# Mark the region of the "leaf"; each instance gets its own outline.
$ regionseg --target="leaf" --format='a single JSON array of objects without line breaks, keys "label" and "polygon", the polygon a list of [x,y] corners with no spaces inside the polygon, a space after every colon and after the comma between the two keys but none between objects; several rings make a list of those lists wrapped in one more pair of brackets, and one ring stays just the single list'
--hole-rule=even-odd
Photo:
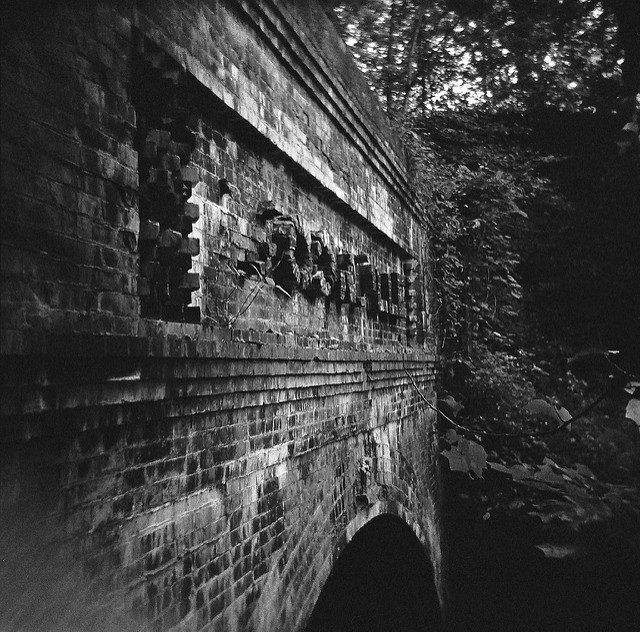
[{"label": "leaf", "polygon": [[450,444],[456,444],[460,437],[454,429],[448,429],[444,437],[446,441]]},{"label": "leaf", "polygon": [[635,395],[638,390],[639,388],[640,390],[640,382],[636,381],[630,381],[625,385],[624,389],[627,393],[631,395]]},{"label": "leaf", "polygon": [[506,475],[512,475],[511,468],[509,468],[500,463],[496,462],[488,461],[487,465],[489,468]]},{"label": "leaf", "polygon": [[454,447],[450,450],[446,450],[441,453],[447,458],[449,462],[449,466],[452,471],[458,471],[466,473],[470,472],[469,471],[469,465],[467,461],[458,449]]},{"label": "leaf", "polygon": [[449,462],[449,466],[452,471],[459,471],[475,475],[479,478],[482,478],[484,469],[487,468],[486,452],[483,447],[479,444],[463,437],[458,437],[457,445],[452,445],[451,449],[442,451],[443,456],[447,458]]},{"label": "leaf", "polygon": [[552,485],[564,486],[566,481],[561,475],[557,474],[549,464],[543,464],[534,475],[534,480],[542,482]]},{"label": "leaf", "polygon": [[[572,416],[566,408],[559,406],[561,407],[556,407],[556,411],[558,416],[563,423],[569,420]],[[567,432],[571,432],[572,427],[572,423],[570,423],[565,427]]]},{"label": "leaf", "polygon": [[463,409],[463,405],[456,401],[451,395],[447,395],[446,397],[438,400],[437,405],[441,413],[445,415],[450,416],[454,418],[458,416],[459,412]]},{"label": "leaf", "polygon": [[625,412],[625,416],[635,422],[640,431],[640,399],[631,398],[628,403]]},{"label": "leaf", "polygon": [[541,399],[531,400],[525,407],[524,409],[528,414],[542,416],[552,421],[558,421],[559,417],[555,407],[550,404],[546,401]]},{"label": "leaf", "polygon": [[475,442],[468,440],[469,448],[469,454],[468,458],[471,471],[481,479],[483,475],[483,471],[487,466],[487,453],[481,445]]},{"label": "leaf", "polygon": [[580,463],[576,463],[574,470],[581,476],[589,478],[594,479],[595,475],[587,466]]},{"label": "leaf", "polygon": [[543,553],[545,557],[555,559],[563,559],[580,557],[584,554],[584,550],[582,548],[575,545],[562,545],[547,543],[535,545],[535,547]]}]

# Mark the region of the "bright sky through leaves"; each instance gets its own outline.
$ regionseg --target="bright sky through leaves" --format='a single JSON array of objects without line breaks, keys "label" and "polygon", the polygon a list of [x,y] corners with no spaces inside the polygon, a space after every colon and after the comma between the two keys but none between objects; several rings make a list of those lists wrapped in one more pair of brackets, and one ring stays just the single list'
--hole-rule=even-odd
[{"label": "bright sky through leaves", "polygon": [[612,12],[604,9],[603,3],[590,0],[557,0],[553,2],[509,0],[482,1],[440,0],[426,3],[418,0],[353,0],[338,4],[334,11],[346,42],[390,113],[474,107],[494,110],[554,106],[564,109],[603,107],[620,84],[621,69],[616,20]]}]

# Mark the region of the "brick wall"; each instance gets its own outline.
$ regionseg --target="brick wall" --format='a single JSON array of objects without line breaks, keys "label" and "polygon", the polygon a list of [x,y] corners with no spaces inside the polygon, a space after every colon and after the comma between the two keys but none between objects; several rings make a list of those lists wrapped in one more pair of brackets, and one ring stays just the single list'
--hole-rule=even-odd
[{"label": "brick wall", "polygon": [[183,3],[176,0],[129,7],[112,3],[8,4],[3,15],[2,74],[2,413],[0,429],[0,523],[3,549],[4,627],[71,629],[297,630],[304,626],[335,558],[362,523],[383,512],[402,516],[429,550],[437,580],[441,574],[433,422],[408,384],[404,367],[431,393],[434,361],[424,287],[427,235],[408,190],[404,156],[352,62],[316,4],[266,0]]}]

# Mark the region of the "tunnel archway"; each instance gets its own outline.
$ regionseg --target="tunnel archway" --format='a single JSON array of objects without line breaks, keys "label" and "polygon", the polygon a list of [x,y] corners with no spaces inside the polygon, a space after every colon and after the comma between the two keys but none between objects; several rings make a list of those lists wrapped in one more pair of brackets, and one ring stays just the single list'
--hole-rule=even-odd
[{"label": "tunnel archway", "polygon": [[322,590],[305,632],[429,632],[441,629],[441,617],[431,564],[422,545],[410,527],[402,520],[387,513],[370,521],[357,532],[338,558]]}]

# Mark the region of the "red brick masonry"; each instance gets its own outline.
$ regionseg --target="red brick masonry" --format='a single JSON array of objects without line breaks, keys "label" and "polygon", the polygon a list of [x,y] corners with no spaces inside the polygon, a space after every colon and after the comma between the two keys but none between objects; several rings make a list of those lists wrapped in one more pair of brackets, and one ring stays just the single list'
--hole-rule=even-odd
[{"label": "red brick masonry", "polygon": [[14,2],[5,10],[2,52],[2,415],[0,423],[0,627],[57,630],[300,630],[305,624],[336,558],[355,532],[376,514],[393,513],[403,518],[426,548],[440,583],[440,536],[434,419],[420,404],[403,371],[407,366],[427,393],[433,390],[434,357],[426,283],[428,226],[415,207],[407,180],[404,154],[361,76],[317,3],[267,0],[169,1],[150,3],[52,3],[47,9]]}]

